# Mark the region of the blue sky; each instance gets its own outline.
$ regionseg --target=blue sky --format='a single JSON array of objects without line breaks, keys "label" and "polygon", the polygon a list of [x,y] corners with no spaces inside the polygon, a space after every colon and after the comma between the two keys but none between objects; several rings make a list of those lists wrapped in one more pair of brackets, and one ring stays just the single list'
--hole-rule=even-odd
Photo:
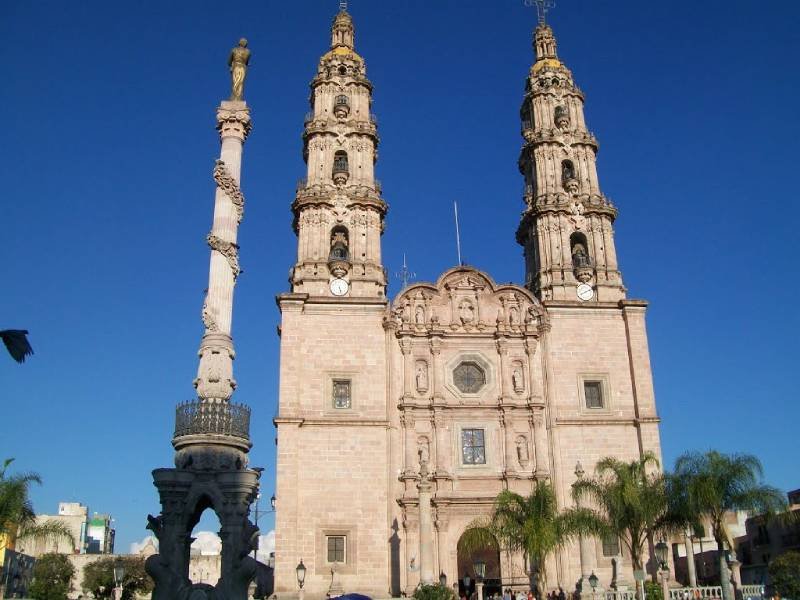
[{"label": "blue sky", "polygon": [[[115,517],[120,550],[145,536],[145,514],[159,510],[150,469],[171,465],[174,404],[192,397],[208,258],[205,236],[211,223],[214,186],[210,173],[219,151],[213,109],[228,92],[227,53],[242,34],[250,40],[253,56],[245,93],[256,124],[245,149],[242,186],[248,201],[240,235],[243,274],[236,289],[234,328],[238,398],[253,408],[251,464],[266,467],[263,490],[268,498],[274,488],[274,428],[278,366],[275,295],[285,290],[296,250],[289,209],[296,180],[304,175],[300,138],[311,76],[327,44],[337,1],[277,2],[47,2],[0,2],[0,101],[5,114],[0,155],[3,290],[0,296],[0,328],[28,328],[36,353],[23,367],[0,354],[0,400],[4,416],[0,457],[16,456],[18,469],[39,471],[45,482],[32,496],[38,511],[53,512],[59,500],[77,500]],[[599,173],[602,190],[617,204],[616,249],[630,296],[650,300],[648,324],[665,463],[689,448],[753,452],[763,460],[768,481],[784,490],[800,487],[797,473],[798,271],[795,242],[800,120],[797,115],[800,4],[781,1],[707,0],[697,3],[561,0],[550,15],[562,56],[587,96],[586,120],[600,141]],[[459,200],[464,258],[502,281],[523,281],[523,258],[513,236],[522,209],[518,110],[532,54],[530,40],[536,16],[518,0],[413,0],[390,2],[351,0],[358,50],[367,60],[382,140],[377,171],[390,207],[384,242],[385,265],[394,274],[406,255],[419,280],[431,280],[456,262],[451,202]],[[261,523],[264,531],[273,527],[270,514]]]}]

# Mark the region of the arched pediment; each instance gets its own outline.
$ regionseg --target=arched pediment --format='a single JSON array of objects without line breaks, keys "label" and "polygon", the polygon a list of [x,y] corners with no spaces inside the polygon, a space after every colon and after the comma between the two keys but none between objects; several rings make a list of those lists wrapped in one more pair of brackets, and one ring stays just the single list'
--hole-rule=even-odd
[{"label": "arched pediment", "polygon": [[437,329],[445,331],[474,333],[478,332],[537,333],[547,320],[546,310],[529,290],[513,284],[497,285],[488,274],[472,267],[460,266],[444,272],[434,284],[423,282],[406,287],[393,301],[387,321],[396,325],[399,329],[424,331]]}]

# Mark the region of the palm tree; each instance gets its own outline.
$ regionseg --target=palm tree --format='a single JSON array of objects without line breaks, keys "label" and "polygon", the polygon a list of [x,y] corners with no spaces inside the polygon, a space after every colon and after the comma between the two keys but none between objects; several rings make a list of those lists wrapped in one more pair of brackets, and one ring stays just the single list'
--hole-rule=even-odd
[{"label": "palm tree", "polygon": [[573,496],[578,505],[582,499],[588,499],[595,508],[589,508],[576,516],[599,537],[617,537],[629,551],[634,571],[644,569],[644,547],[651,541],[654,534],[673,530],[678,527],[673,521],[675,517],[670,513],[665,478],[659,470],[659,461],[653,452],[646,452],[639,459],[627,462],[611,457],[604,458],[596,464],[596,478],[579,478],[573,485]]},{"label": "palm tree", "polygon": [[35,473],[27,473],[8,475],[7,470],[14,459],[6,459],[0,469],[0,544],[6,545],[16,539],[35,538],[56,541],[60,539],[67,539],[74,545],[74,537],[68,527],[63,523],[52,521],[37,522],[36,516],[29,495],[29,489],[32,483],[41,484],[41,477]]},{"label": "palm tree", "polygon": [[526,570],[530,567],[530,573],[537,573],[536,585],[541,598],[547,586],[545,562],[548,556],[564,546],[575,537],[583,533],[591,533],[582,520],[574,518],[573,511],[559,512],[555,493],[551,484],[545,481],[536,481],[531,494],[525,497],[509,490],[502,490],[496,498],[492,513],[489,517],[479,518],[469,524],[459,543],[459,553],[466,554],[488,547],[522,553]]},{"label": "palm tree", "polygon": [[681,455],[676,461],[673,476],[680,485],[690,511],[709,522],[717,545],[723,595],[725,600],[731,600],[732,596],[725,552],[726,545],[733,549],[725,524],[726,513],[741,511],[770,515],[786,509],[787,503],[781,491],[774,487],[762,484],[763,468],[760,461],[754,455],[742,454],[728,455],[712,450],[705,453],[692,452]]}]

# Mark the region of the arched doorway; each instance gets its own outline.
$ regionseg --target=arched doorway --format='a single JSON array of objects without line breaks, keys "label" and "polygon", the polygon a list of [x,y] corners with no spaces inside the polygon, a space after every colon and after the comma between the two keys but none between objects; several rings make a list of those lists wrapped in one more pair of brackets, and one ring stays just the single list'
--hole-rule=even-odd
[{"label": "arched doorway", "polygon": [[486,567],[483,591],[484,600],[490,595],[497,593],[502,595],[502,587],[499,545],[490,543],[470,552],[465,551],[462,542],[463,536],[459,538],[457,555],[459,595],[471,598],[476,591],[475,581],[476,577],[474,566],[477,561],[483,561]]}]

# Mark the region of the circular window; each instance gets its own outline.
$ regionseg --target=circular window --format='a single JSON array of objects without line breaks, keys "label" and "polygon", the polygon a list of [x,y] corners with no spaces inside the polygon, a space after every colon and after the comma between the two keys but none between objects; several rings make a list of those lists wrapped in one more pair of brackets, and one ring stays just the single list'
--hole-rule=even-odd
[{"label": "circular window", "polygon": [[461,362],[453,371],[453,381],[455,385],[462,393],[469,394],[476,394],[486,383],[486,375],[484,370],[478,363],[470,361]]}]

